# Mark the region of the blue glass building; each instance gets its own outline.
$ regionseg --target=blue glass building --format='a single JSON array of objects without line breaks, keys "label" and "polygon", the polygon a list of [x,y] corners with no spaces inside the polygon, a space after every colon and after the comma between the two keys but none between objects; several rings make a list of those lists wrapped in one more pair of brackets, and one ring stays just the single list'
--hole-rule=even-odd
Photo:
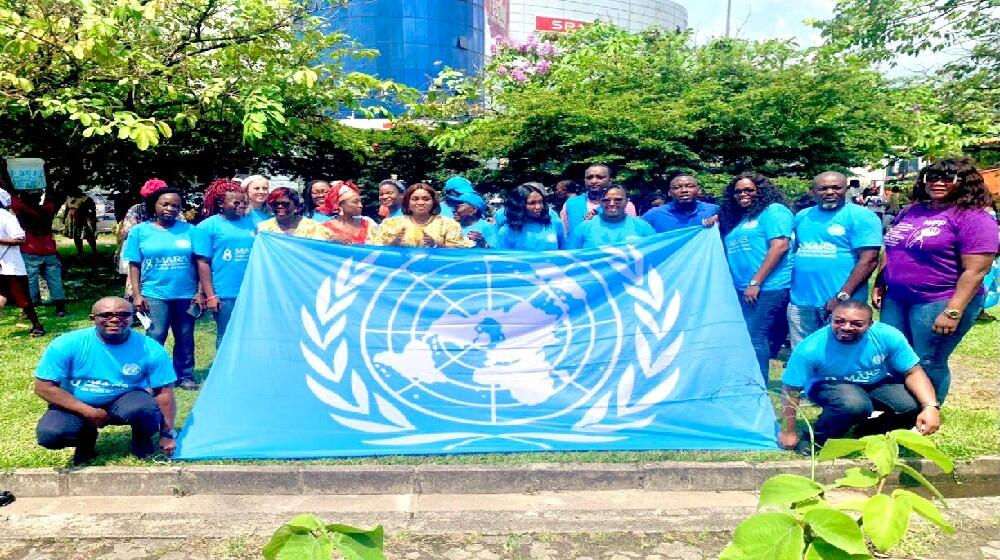
[{"label": "blue glass building", "polygon": [[373,60],[348,62],[348,69],[372,74],[384,79],[390,79],[424,91],[432,79],[446,66],[472,75],[483,65],[485,42],[484,34],[485,16],[483,0],[351,0],[346,6],[335,9],[332,26],[334,30],[345,32],[365,47],[378,49],[381,54]]}]

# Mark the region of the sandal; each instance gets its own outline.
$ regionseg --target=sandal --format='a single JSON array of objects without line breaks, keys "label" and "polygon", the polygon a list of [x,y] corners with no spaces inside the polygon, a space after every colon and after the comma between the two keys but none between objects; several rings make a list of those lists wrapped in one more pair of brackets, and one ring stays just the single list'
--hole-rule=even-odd
[{"label": "sandal", "polygon": [[47,333],[46,332],[43,327],[38,327],[31,330],[29,336],[34,338],[43,336]]}]

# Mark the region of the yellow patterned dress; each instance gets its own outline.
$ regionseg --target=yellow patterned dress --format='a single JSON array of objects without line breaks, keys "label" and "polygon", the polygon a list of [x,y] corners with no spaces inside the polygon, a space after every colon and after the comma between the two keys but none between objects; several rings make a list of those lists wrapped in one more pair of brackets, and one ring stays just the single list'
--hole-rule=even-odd
[{"label": "yellow patterned dress", "polygon": [[425,232],[433,241],[435,247],[464,248],[475,246],[472,241],[464,237],[459,223],[452,219],[437,215],[432,217],[426,224],[420,225],[407,216],[388,218],[383,221],[373,243],[380,245],[391,245],[398,235],[403,232],[399,246],[412,247],[427,247],[424,237]]},{"label": "yellow patterned dress", "polygon": [[[298,225],[292,234],[293,236],[298,237],[327,241],[333,240],[333,235],[331,231],[323,227],[321,223],[315,221],[308,218],[302,217]],[[270,232],[282,234],[285,233],[278,224],[275,218],[271,218],[259,223],[257,227],[259,232]]]}]

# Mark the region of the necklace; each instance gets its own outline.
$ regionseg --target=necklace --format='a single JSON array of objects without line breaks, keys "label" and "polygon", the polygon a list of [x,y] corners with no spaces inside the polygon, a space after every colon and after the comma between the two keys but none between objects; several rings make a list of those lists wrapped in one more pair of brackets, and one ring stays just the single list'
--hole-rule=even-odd
[{"label": "necklace", "polygon": [[423,227],[427,225],[433,220],[434,216],[432,215],[431,215],[422,223],[418,221],[414,218],[411,216],[409,216],[409,219],[415,224],[421,227]]}]

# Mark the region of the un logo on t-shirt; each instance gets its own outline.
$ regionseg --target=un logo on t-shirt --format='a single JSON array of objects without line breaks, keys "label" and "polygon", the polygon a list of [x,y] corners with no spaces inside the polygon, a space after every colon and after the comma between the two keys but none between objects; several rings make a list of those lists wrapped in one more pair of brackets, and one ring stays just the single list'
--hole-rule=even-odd
[{"label": "un logo on t-shirt", "polygon": [[832,224],[827,228],[827,232],[831,235],[836,236],[841,236],[846,234],[846,228],[839,224]]},{"label": "un logo on t-shirt", "polygon": [[141,365],[133,363],[123,365],[121,372],[123,376],[127,377],[131,377],[138,376],[141,372]]}]

